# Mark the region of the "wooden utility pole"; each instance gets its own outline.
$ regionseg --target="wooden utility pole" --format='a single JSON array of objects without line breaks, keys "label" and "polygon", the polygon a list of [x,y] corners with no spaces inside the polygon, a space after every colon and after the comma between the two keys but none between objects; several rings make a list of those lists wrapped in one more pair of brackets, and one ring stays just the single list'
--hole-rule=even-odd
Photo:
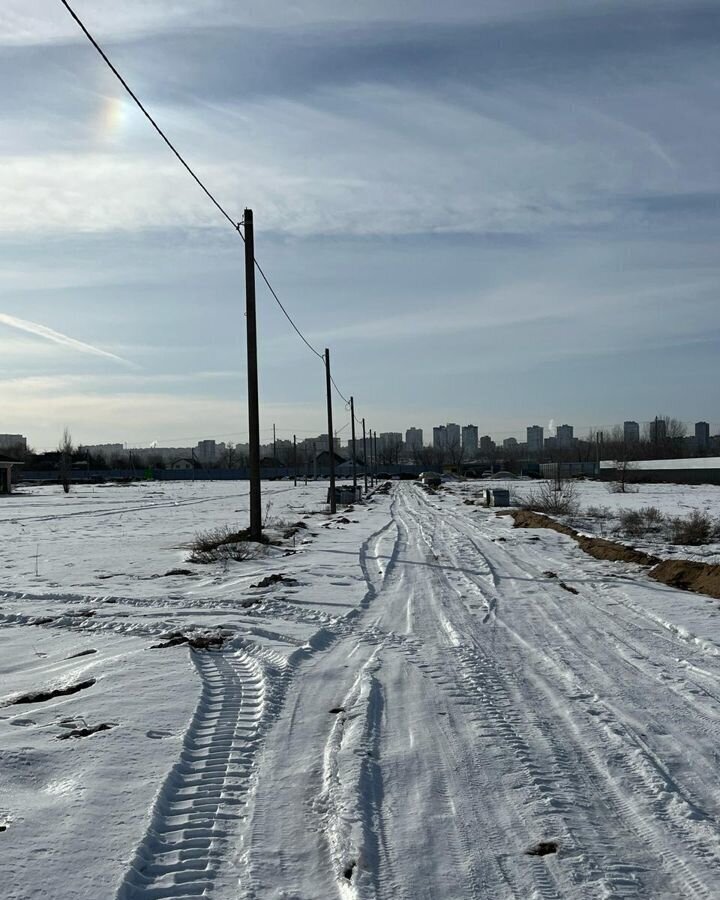
[{"label": "wooden utility pole", "polygon": [[366,435],[365,418],[363,417],[362,421],[363,443],[364,478],[364,490],[366,494],[368,490],[368,463],[366,439]]},{"label": "wooden utility pole", "polygon": [[350,398],[351,424],[352,458],[353,495],[353,499],[356,499],[357,491],[356,458],[355,418],[354,413],[354,399],[352,395]]},{"label": "wooden utility pole", "polygon": [[377,433],[375,430],[374,435],[374,450],[373,457],[374,455],[375,477],[375,484],[377,484],[378,476],[378,466],[377,443]]},{"label": "wooden utility pole", "polygon": [[249,447],[250,490],[250,539],[258,542],[262,535],[259,408],[256,315],[253,211],[245,208],[243,221],[244,231],[246,297],[247,369],[248,397]]},{"label": "wooden utility pole", "polygon": [[326,382],[327,400],[328,432],[328,442],[330,465],[330,510],[331,514],[336,513],[337,508],[335,488],[335,463],[333,433],[332,406],[330,358],[330,352],[326,347],[325,352]]},{"label": "wooden utility pole", "polygon": [[294,470],[294,486],[297,487],[297,446],[296,435],[293,435],[293,444],[294,452],[293,456]]}]

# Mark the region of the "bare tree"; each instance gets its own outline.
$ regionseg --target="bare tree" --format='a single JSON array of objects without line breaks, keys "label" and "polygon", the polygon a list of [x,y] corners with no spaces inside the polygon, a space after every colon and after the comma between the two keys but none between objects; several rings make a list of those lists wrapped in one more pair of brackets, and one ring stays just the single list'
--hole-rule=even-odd
[{"label": "bare tree", "polygon": [[60,479],[65,493],[69,493],[72,461],[72,457],[75,449],[73,443],[71,434],[68,427],[65,426],[61,440],[58,446],[58,450],[61,454],[60,461]]}]

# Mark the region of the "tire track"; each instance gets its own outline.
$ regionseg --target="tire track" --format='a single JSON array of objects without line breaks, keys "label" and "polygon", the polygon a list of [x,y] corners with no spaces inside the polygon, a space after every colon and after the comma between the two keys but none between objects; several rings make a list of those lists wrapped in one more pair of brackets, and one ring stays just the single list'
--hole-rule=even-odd
[{"label": "tire track", "polygon": [[244,817],[247,799],[266,701],[266,685],[262,665],[243,651],[234,653],[212,652],[192,652],[192,658],[202,681],[201,697],[185,737],[180,758],[168,776],[155,801],[150,824],[116,896],[116,900],[149,900],[203,896],[212,890],[227,852],[231,837]]}]

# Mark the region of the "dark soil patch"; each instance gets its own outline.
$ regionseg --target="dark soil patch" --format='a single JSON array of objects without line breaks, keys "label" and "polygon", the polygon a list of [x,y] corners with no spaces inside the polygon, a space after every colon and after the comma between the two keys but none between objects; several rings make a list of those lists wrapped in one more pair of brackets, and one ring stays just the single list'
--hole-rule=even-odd
[{"label": "dark soil patch", "polygon": [[190,569],[180,568],[176,568],[168,571],[164,573],[164,575],[160,577],[179,576],[191,576],[197,574]]},{"label": "dark soil patch", "polygon": [[551,579],[558,578],[557,573],[548,570],[543,572],[543,575],[548,578],[553,578]]},{"label": "dark soil patch", "polygon": [[45,702],[59,696],[68,696],[90,687],[96,683],[96,678],[91,678],[66,687],[45,691],[30,692],[19,697],[12,701],[9,705],[13,705],[27,703],[36,703]]},{"label": "dark soil patch", "polygon": [[338,707],[334,707],[329,710],[330,715],[331,714],[337,714],[341,713],[345,711],[345,707],[340,706]]},{"label": "dark soil patch", "polygon": [[69,656],[65,659],[72,659],[86,656],[94,654],[98,651],[93,648],[88,648],[90,649],[83,650]]},{"label": "dark soil patch", "polygon": [[560,587],[570,593],[576,595],[579,593],[577,589],[573,587],[566,584],[566,583],[561,581],[559,584]]},{"label": "dark soil patch", "polygon": [[117,726],[118,723],[101,723],[97,725],[73,729],[65,732],[57,736],[57,740],[63,740],[71,738],[80,738],[90,736],[96,733],[109,730]]},{"label": "dark soil patch", "polygon": [[51,616],[42,616],[44,617],[39,617],[33,620],[31,624],[39,626],[42,625],[49,624],[55,621],[57,617]]},{"label": "dark soil patch", "polygon": [[554,841],[542,841],[525,851],[525,854],[529,856],[543,856],[556,853],[558,849],[558,843]]},{"label": "dark soil patch", "polygon": [[250,585],[251,588],[262,588],[269,587],[277,583],[282,583],[286,585],[297,585],[298,582],[294,579],[287,577],[280,573],[276,573],[265,577],[256,584]]},{"label": "dark soil patch", "polygon": [[205,650],[220,649],[227,639],[228,635],[220,633],[202,633],[196,634],[192,632],[173,632],[166,636],[165,640],[157,644],[151,646],[150,649],[163,649],[186,644],[193,650]]},{"label": "dark soil patch", "polygon": [[356,861],[352,861],[352,862],[344,868],[343,874],[346,880],[351,881],[355,869],[357,865]]}]

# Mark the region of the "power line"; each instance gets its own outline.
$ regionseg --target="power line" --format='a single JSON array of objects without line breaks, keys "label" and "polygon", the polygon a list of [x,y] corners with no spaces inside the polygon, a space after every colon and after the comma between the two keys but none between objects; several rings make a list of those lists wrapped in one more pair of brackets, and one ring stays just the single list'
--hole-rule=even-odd
[{"label": "power line", "polygon": [[[241,230],[241,225],[234,220],[201,180],[174,145],[115,66],[97,41],[66,0],[59,0],[112,72],[152,126],[185,169],[221,214],[230,224],[244,242],[245,238]],[[311,352],[324,362],[324,356],[307,339],[288,312],[255,256],[253,256],[254,265],[278,306],[296,333]],[[350,403],[339,389],[335,381],[331,378],[334,388],[346,404]]]},{"label": "power line", "polygon": [[291,325],[297,334],[310,350],[315,355],[324,362],[324,356],[314,348],[310,342],[305,337],[291,317],[280,300],[256,258],[254,260],[256,268],[261,276],[276,302]]},{"label": "power line", "polygon": [[227,212],[186,161],[154,119],[97,42],[66,0],[60,0],[77,24],[130,96],[153,127],[186,170],[219,211],[232,226],[235,231],[244,239],[239,226]]}]

